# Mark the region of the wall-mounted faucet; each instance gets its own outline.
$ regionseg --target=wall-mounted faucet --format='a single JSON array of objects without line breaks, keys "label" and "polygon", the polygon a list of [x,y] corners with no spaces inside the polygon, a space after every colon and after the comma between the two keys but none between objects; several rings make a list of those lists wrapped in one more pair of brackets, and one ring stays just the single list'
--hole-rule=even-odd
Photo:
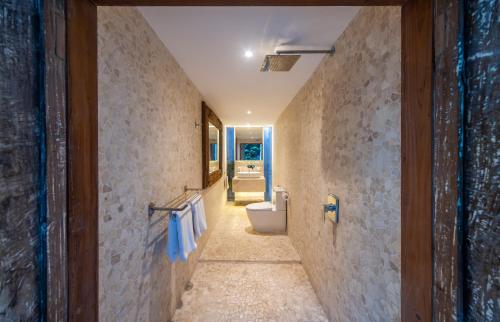
[{"label": "wall-mounted faucet", "polygon": [[328,203],[324,205],[323,206],[323,212],[324,218],[323,216],[324,222],[327,218],[329,219],[333,222],[337,224],[338,224],[339,220],[340,209],[339,200],[338,196],[337,196],[333,194],[329,194],[328,197]]}]

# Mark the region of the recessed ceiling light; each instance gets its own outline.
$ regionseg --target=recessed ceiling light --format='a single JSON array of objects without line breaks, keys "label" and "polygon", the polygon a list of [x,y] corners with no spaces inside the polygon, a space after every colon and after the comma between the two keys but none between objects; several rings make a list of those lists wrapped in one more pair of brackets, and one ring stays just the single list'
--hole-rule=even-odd
[{"label": "recessed ceiling light", "polygon": [[246,50],[244,54],[245,57],[247,58],[251,58],[255,55],[254,54],[251,50]]},{"label": "recessed ceiling light", "polygon": [[252,114],[252,111],[248,110],[247,113],[248,115]]}]

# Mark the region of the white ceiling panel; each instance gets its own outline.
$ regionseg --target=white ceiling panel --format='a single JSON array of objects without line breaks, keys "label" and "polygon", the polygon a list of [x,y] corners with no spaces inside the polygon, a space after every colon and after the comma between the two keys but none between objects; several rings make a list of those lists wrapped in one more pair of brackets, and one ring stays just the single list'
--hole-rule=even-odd
[{"label": "white ceiling panel", "polygon": [[[358,11],[358,7],[141,7],[140,11],[199,90],[207,102],[214,110],[225,124],[239,125],[250,124],[272,124],[317,67],[324,55],[314,55],[302,56],[290,72],[260,72],[259,68],[266,54],[272,54],[277,47],[285,47],[330,48]],[[245,57],[245,51],[252,51],[253,57],[249,58]]]}]

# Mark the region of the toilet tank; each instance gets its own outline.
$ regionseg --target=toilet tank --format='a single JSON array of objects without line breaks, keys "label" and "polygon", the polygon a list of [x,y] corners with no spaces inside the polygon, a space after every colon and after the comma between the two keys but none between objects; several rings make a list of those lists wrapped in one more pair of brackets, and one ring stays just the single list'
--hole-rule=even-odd
[{"label": "toilet tank", "polygon": [[278,187],[274,187],[274,189],[276,196],[276,209],[277,211],[286,210],[287,208],[288,193],[286,191],[283,187],[277,186]]}]

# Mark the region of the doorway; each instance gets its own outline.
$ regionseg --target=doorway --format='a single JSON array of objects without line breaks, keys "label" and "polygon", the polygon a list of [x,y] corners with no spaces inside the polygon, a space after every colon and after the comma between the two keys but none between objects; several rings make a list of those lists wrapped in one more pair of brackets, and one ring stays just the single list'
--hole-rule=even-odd
[{"label": "doorway", "polygon": [[[402,70],[403,74],[402,97],[402,239],[402,320],[430,320],[431,312],[432,265],[431,249],[432,239],[431,223],[432,219],[431,192],[432,96],[432,15],[430,2],[418,1],[401,2],[393,1],[382,2],[378,4],[402,5]],[[89,1],[69,1],[67,19],[68,95],[69,110],[68,131],[69,157],[68,168],[70,197],[68,210],[69,222],[68,228],[69,313],[72,320],[95,320],[97,316],[97,186],[97,73],[96,4]],[[97,5],[172,5],[172,1],[122,1],[98,1]],[[318,1],[307,5],[366,5],[366,1]],[[250,3],[242,2],[241,5],[254,4],[270,5],[270,2],[254,1]],[[175,2],[176,5],[191,5],[195,3]],[[201,1],[195,4],[208,5],[214,3]],[[292,1],[293,6],[301,2]]]}]

